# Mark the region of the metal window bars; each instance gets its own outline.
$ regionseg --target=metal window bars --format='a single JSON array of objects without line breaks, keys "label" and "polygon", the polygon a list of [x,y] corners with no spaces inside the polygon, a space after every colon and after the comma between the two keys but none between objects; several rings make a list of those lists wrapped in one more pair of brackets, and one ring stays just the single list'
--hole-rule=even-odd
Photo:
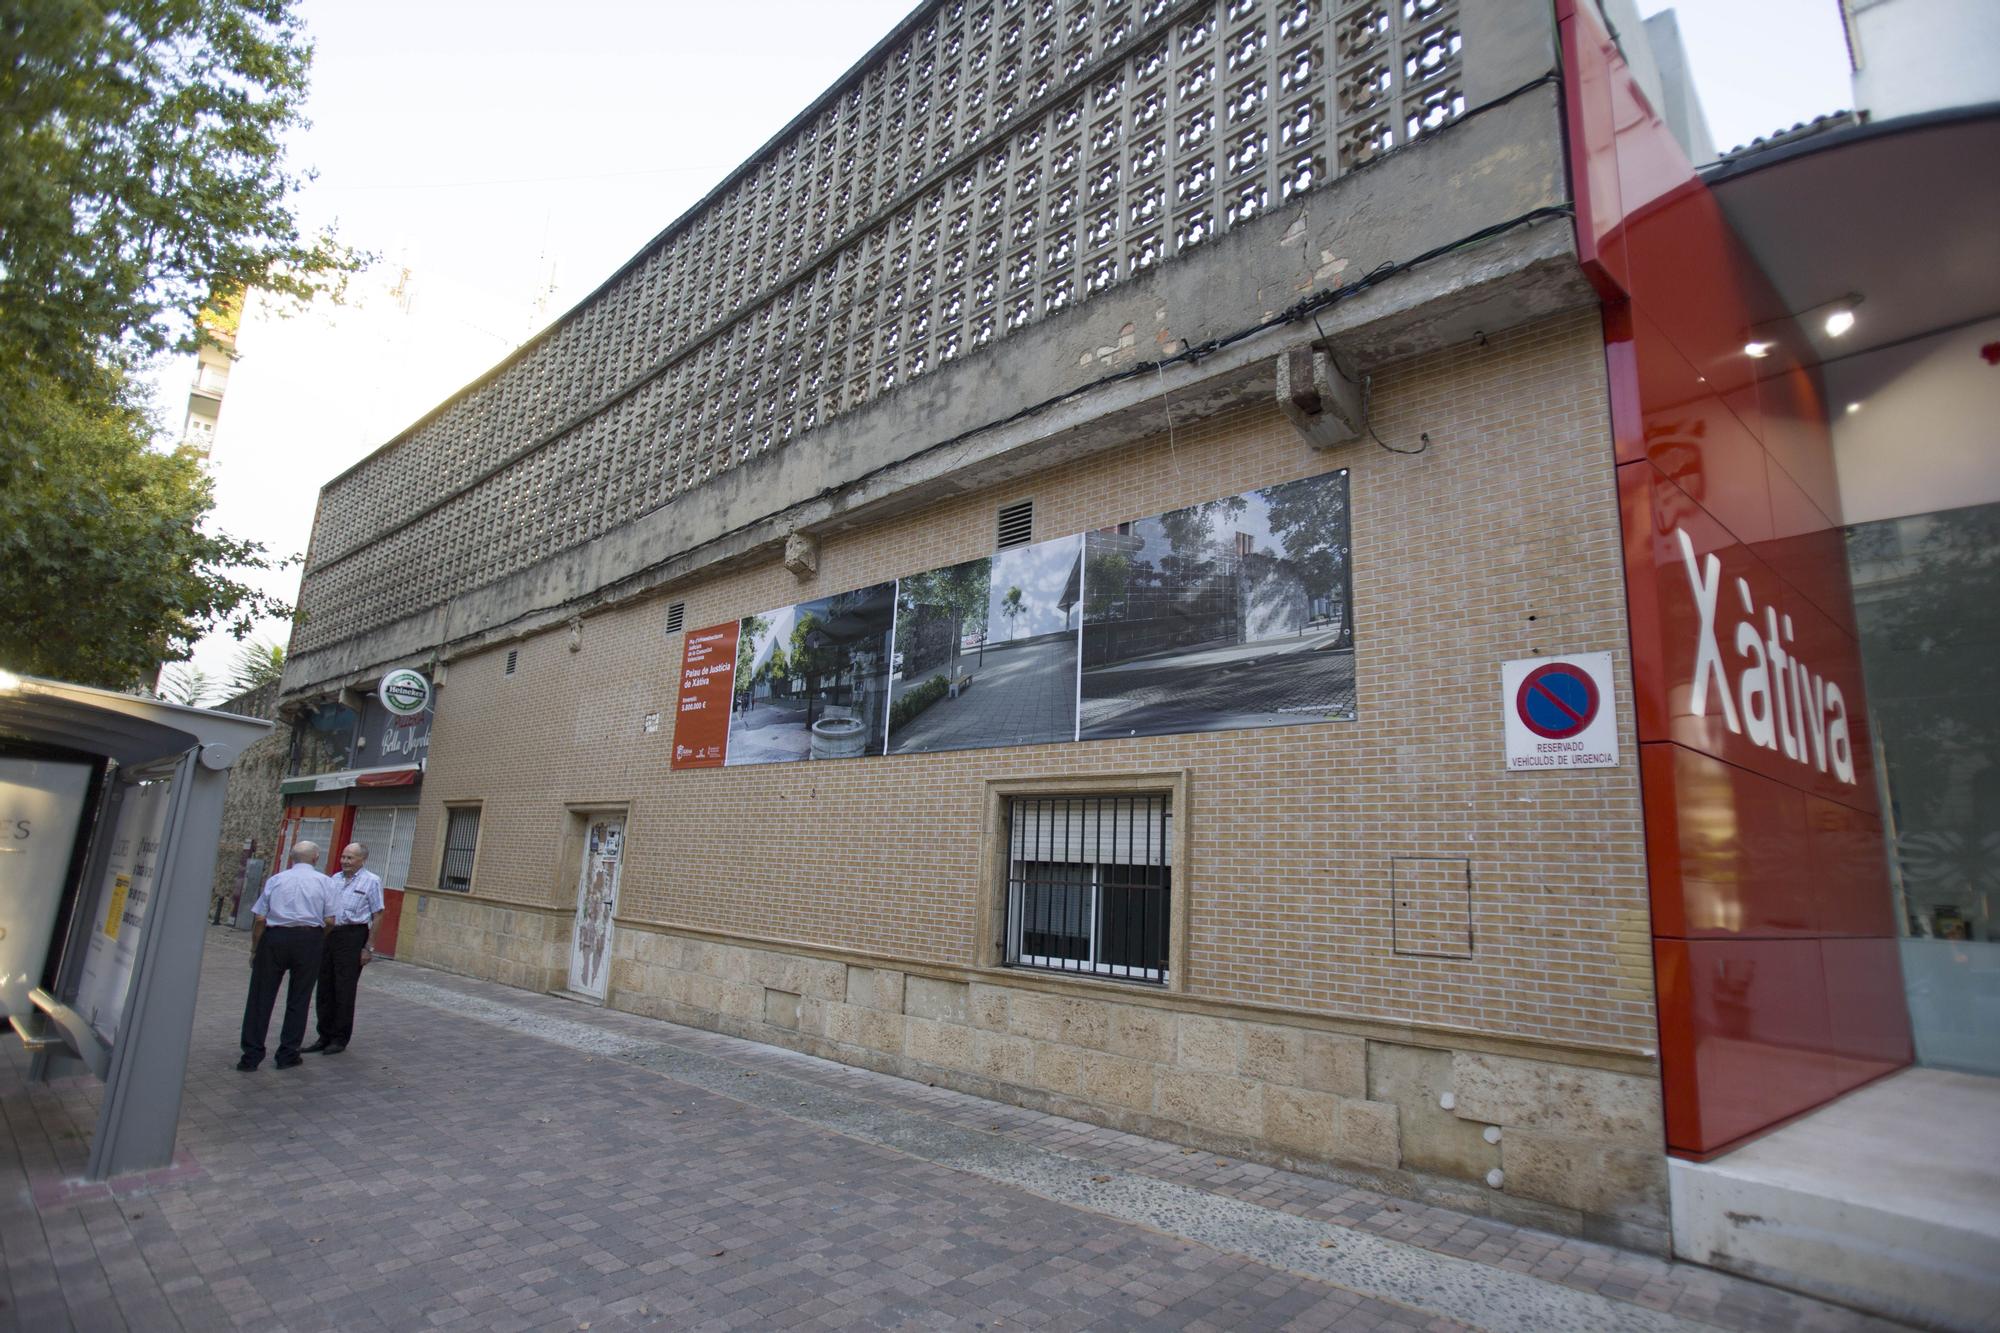
[{"label": "metal window bars", "polygon": [[481,813],[478,809],[461,808],[449,810],[440,887],[449,891],[470,892]]},{"label": "metal window bars", "polygon": [[1006,962],[1012,966],[1166,984],[1171,930],[1170,800],[1165,794],[1013,797],[1009,803]]}]

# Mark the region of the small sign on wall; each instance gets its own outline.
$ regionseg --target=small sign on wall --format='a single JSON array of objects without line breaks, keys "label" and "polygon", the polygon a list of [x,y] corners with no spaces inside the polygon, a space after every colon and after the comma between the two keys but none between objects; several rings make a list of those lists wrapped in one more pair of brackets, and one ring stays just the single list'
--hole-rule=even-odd
[{"label": "small sign on wall", "polygon": [[1611,656],[1608,652],[1597,652],[1503,662],[1502,676],[1507,768],[1512,771],[1615,767],[1619,761]]}]

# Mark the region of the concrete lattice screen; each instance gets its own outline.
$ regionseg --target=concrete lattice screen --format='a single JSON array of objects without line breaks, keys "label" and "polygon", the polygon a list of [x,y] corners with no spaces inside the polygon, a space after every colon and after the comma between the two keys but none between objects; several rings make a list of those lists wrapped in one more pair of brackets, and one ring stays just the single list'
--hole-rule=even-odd
[{"label": "concrete lattice screen", "polygon": [[909,20],[789,129],[543,338],[323,491],[294,651],[312,651],[435,605],[615,529],[759,455],[792,445],[821,425],[1173,258],[1464,113],[1459,0],[986,0],[945,0]]}]

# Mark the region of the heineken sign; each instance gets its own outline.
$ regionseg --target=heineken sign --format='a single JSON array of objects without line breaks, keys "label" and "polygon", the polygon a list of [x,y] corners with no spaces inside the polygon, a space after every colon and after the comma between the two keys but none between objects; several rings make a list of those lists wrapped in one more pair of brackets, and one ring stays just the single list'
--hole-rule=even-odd
[{"label": "heineken sign", "polygon": [[411,717],[422,713],[429,707],[431,700],[431,686],[426,677],[418,671],[403,668],[391,671],[383,677],[378,689],[378,697],[388,712],[399,717]]}]

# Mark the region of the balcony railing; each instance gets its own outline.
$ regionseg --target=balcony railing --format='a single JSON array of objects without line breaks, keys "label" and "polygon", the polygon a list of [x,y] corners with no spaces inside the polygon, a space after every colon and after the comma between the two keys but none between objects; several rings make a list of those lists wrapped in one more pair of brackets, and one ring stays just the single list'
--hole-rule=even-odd
[{"label": "balcony railing", "polygon": [[909,20],[777,139],[569,316],[505,366],[324,490],[294,648],[308,651],[425,609],[614,529],[763,454],[797,445],[822,425],[1182,255],[1464,112],[1459,0],[943,0]]}]

